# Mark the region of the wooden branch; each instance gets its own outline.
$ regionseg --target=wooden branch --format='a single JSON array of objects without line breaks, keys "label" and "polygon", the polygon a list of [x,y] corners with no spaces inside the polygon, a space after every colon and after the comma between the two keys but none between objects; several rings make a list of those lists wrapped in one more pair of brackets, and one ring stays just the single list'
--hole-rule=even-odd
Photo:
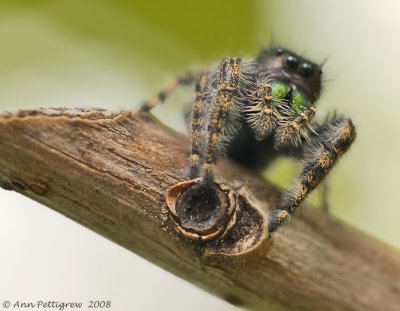
[{"label": "wooden branch", "polygon": [[97,110],[46,109],[7,114],[0,117],[0,184],[3,188],[17,191],[57,211],[173,273],[215,294],[232,303],[256,310],[400,310],[400,256],[398,252],[315,208],[305,208],[268,240],[265,230],[265,222],[279,197],[279,191],[264,180],[227,162],[218,166],[218,178],[232,186],[244,184],[249,188],[249,198],[257,208],[244,207],[242,216],[231,233],[224,239],[206,243],[187,239],[179,232],[166,207],[165,198],[166,189],[186,179],[188,163],[189,145],[185,137],[159,124],[151,115],[126,112],[118,114]]}]

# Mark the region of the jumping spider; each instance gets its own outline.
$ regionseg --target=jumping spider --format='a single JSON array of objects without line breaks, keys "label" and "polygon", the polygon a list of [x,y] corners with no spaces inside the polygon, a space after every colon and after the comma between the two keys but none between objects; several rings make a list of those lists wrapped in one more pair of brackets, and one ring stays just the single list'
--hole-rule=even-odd
[{"label": "jumping spider", "polygon": [[245,166],[255,170],[264,167],[270,159],[279,154],[289,154],[303,161],[303,166],[298,180],[291,190],[284,193],[280,202],[269,221],[268,230],[273,233],[297,208],[310,192],[318,186],[343,153],[349,148],[356,136],[355,128],[351,120],[340,115],[336,115],[321,123],[314,120],[317,100],[320,94],[322,73],[321,66],[284,48],[263,49],[256,59],[226,58],[219,65],[197,75],[187,75],[179,77],[156,97],[144,103],[141,110],[149,110],[166,99],[178,86],[194,84],[196,97],[191,112],[191,136],[192,148],[190,162],[190,179],[201,177],[201,182],[205,189],[214,183],[213,167],[220,156],[225,155]]}]

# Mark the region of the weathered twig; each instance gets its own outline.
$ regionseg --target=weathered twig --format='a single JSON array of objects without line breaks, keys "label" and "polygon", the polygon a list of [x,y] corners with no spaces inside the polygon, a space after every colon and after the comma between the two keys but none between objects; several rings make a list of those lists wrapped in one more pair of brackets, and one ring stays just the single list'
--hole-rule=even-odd
[{"label": "weathered twig", "polygon": [[233,186],[247,185],[250,199],[257,208],[244,207],[240,220],[231,234],[226,239],[207,243],[189,240],[178,231],[166,208],[165,197],[166,189],[187,178],[188,141],[185,137],[164,127],[147,114],[122,113],[116,114],[98,110],[77,110],[47,109],[22,112],[0,116],[0,184],[3,188],[18,191],[54,209],[175,274],[233,303],[260,310],[292,310],[400,310],[400,256],[396,251],[314,208],[305,209],[270,239],[266,235],[264,223],[279,196],[278,190],[263,180],[227,162],[218,166],[219,178]]}]

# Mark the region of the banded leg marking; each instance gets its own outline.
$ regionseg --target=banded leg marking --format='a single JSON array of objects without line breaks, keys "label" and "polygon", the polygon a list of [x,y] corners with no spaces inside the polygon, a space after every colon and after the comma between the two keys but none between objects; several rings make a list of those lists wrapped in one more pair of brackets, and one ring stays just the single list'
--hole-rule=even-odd
[{"label": "banded leg marking", "polygon": [[201,154],[201,149],[204,149],[204,139],[202,135],[204,131],[205,118],[206,114],[206,106],[204,93],[207,91],[208,79],[209,81],[208,73],[203,73],[200,78],[196,83],[195,88],[196,97],[192,113],[192,133],[191,137],[192,147],[190,162],[190,178],[193,179],[199,176],[199,169],[203,161]]},{"label": "banded leg marking", "polygon": [[197,75],[189,73],[186,74],[181,76],[177,77],[168,84],[158,95],[143,103],[140,109],[142,111],[149,111],[159,104],[165,101],[177,88],[181,86],[185,86],[193,84],[195,79]]},{"label": "banded leg marking", "polygon": [[341,155],[350,147],[356,136],[355,128],[350,119],[345,119],[342,117],[336,117],[323,126],[318,138],[318,145],[310,144],[308,152],[311,158],[306,162],[302,171],[299,184],[295,186],[292,190],[285,194],[282,201],[272,215],[269,225],[269,232],[275,231],[297,208],[312,190],[316,188],[335,164]]},{"label": "banded leg marking", "polygon": [[311,106],[303,111],[297,116],[291,117],[285,121],[284,125],[279,126],[276,132],[275,137],[275,146],[278,148],[284,146],[291,145],[298,146],[301,142],[302,137],[308,138],[308,130],[307,126],[312,126],[312,122],[311,122],[315,115],[315,106]]},{"label": "banded leg marking", "polygon": [[216,155],[221,145],[221,141],[226,133],[226,129],[229,113],[232,108],[235,94],[236,94],[239,82],[241,63],[241,59],[237,58],[229,58],[221,62],[217,84],[217,93],[214,101],[213,99],[211,114],[209,122],[207,125],[207,134],[206,147],[205,162],[203,166],[203,171],[204,177],[203,181],[205,184],[209,184],[214,180],[213,167],[216,161]]}]

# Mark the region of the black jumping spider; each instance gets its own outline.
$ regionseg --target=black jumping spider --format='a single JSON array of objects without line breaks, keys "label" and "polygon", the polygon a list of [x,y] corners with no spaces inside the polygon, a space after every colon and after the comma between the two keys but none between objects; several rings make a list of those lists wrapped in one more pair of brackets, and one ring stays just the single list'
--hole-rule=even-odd
[{"label": "black jumping spider", "polygon": [[280,48],[264,49],[255,60],[246,60],[239,58],[226,58],[218,65],[198,75],[188,75],[178,78],[157,96],[143,105],[141,110],[149,110],[164,100],[180,85],[195,85],[196,98],[191,112],[192,148],[190,167],[190,178],[202,177],[202,186],[207,187],[214,183],[213,167],[219,156],[226,154],[230,158],[252,169],[259,169],[267,164],[270,159],[279,154],[288,153],[304,161],[299,180],[290,191],[284,193],[280,202],[269,222],[268,230],[274,232],[296,209],[311,191],[317,187],[340,157],[349,147],[355,138],[356,132],[351,120],[342,116],[333,116],[321,124],[314,120],[316,102],[320,94],[322,71],[320,66],[288,50]]}]

